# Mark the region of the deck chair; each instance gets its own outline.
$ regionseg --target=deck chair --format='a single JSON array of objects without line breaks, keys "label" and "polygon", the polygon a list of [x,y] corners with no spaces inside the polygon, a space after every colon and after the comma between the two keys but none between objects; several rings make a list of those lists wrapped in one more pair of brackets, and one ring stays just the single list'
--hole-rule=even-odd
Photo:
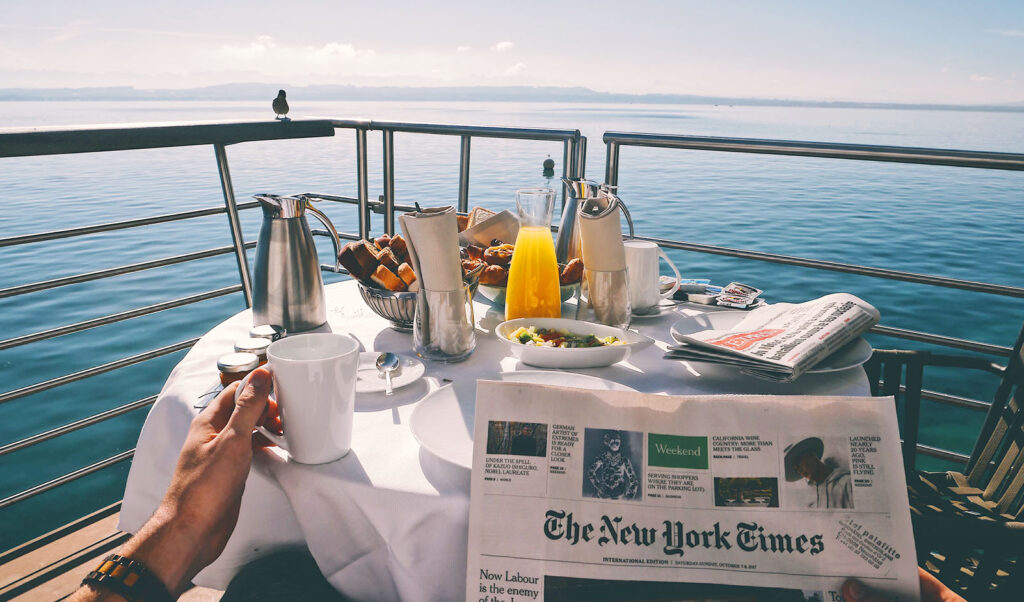
[{"label": "deck chair", "polygon": [[[1024,435],[1024,331],[1023,327],[1006,366],[971,357],[933,354],[925,351],[877,350],[865,367],[874,395],[895,395],[901,414],[904,460],[919,564],[967,600],[1024,600]],[[923,472],[915,469],[924,368],[932,366],[980,370],[999,375],[1001,380],[973,450],[963,472]]]}]

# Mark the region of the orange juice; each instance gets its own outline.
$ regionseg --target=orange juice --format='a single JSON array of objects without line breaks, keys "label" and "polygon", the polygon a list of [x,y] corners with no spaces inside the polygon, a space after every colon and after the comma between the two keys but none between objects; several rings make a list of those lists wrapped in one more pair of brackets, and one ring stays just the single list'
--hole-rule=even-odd
[{"label": "orange juice", "polygon": [[559,271],[550,229],[542,226],[522,226],[519,231],[509,272],[505,301],[505,320],[528,317],[561,317],[561,303],[559,283]]}]

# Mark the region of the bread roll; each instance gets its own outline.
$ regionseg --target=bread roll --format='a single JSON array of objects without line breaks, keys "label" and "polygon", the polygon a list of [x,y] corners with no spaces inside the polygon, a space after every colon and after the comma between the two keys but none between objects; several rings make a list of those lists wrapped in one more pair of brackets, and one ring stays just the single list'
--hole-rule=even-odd
[{"label": "bread roll", "polygon": [[392,291],[405,291],[407,287],[404,281],[383,265],[378,265],[372,276],[370,278],[372,282],[382,288]]}]

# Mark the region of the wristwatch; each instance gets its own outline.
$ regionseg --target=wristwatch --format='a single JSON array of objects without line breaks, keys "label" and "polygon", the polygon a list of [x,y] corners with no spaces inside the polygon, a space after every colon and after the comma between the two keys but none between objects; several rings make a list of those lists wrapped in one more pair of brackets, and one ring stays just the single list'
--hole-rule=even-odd
[{"label": "wristwatch", "polygon": [[140,562],[115,554],[110,554],[102,561],[100,565],[83,579],[82,585],[92,584],[101,586],[125,598],[130,602],[170,602],[174,600],[163,583]]}]

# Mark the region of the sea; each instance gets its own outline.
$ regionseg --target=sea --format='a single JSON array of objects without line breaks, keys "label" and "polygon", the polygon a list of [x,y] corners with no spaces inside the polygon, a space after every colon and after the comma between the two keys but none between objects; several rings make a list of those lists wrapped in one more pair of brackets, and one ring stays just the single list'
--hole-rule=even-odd
[{"label": "sea", "polygon": [[[639,234],[1024,287],[1024,173],[946,167],[630,147],[621,149],[619,191],[632,212]],[[604,171],[603,132],[615,131],[858,143],[1024,153],[1024,113],[901,109],[716,105],[424,102],[309,102],[290,94],[291,116],[452,124],[578,129],[589,139],[585,174],[601,181]],[[0,159],[0,238],[224,205],[212,146]],[[1011,346],[1024,318],[1024,300],[692,252],[668,251],[686,277],[742,282],[761,288],[769,302],[796,302],[839,291],[856,294],[881,309],[882,324]],[[0,300],[0,341],[236,284],[239,272],[231,254]],[[1,394],[198,336],[246,306],[240,293],[0,352]],[[224,214],[189,220],[0,249],[0,289],[231,244]],[[352,131],[339,129],[333,138],[232,144],[227,151],[235,191],[240,203],[261,192],[356,195],[356,140]],[[0,404],[0,446],[157,393],[183,351]],[[180,122],[273,120],[271,90],[266,101],[1,102],[0,127]],[[0,457],[0,500],[134,447],[148,410],[141,409]],[[0,551],[121,499],[129,463],[124,462],[0,510]],[[472,142],[470,205],[511,209],[516,188],[559,184],[541,173],[548,156],[562,172],[562,143],[475,138]],[[397,203],[454,204],[458,196],[459,138],[399,133],[394,136]],[[922,443],[969,453],[984,414],[925,402],[921,419]],[[981,399],[992,399],[993,381],[937,371],[928,374],[928,388]],[[383,193],[381,136],[369,133],[369,197]],[[357,232],[355,207],[326,204],[322,207],[341,231]],[[245,239],[255,241],[261,217],[256,209],[241,212]],[[921,348],[920,344],[874,335],[868,338],[876,348]],[[321,258],[331,257],[330,243],[319,241]],[[373,215],[373,232],[383,232],[382,216]],[[941,467],[937,461],[922,459],[924,467]],[[345,278],[328,273],[327,282]]]}]

